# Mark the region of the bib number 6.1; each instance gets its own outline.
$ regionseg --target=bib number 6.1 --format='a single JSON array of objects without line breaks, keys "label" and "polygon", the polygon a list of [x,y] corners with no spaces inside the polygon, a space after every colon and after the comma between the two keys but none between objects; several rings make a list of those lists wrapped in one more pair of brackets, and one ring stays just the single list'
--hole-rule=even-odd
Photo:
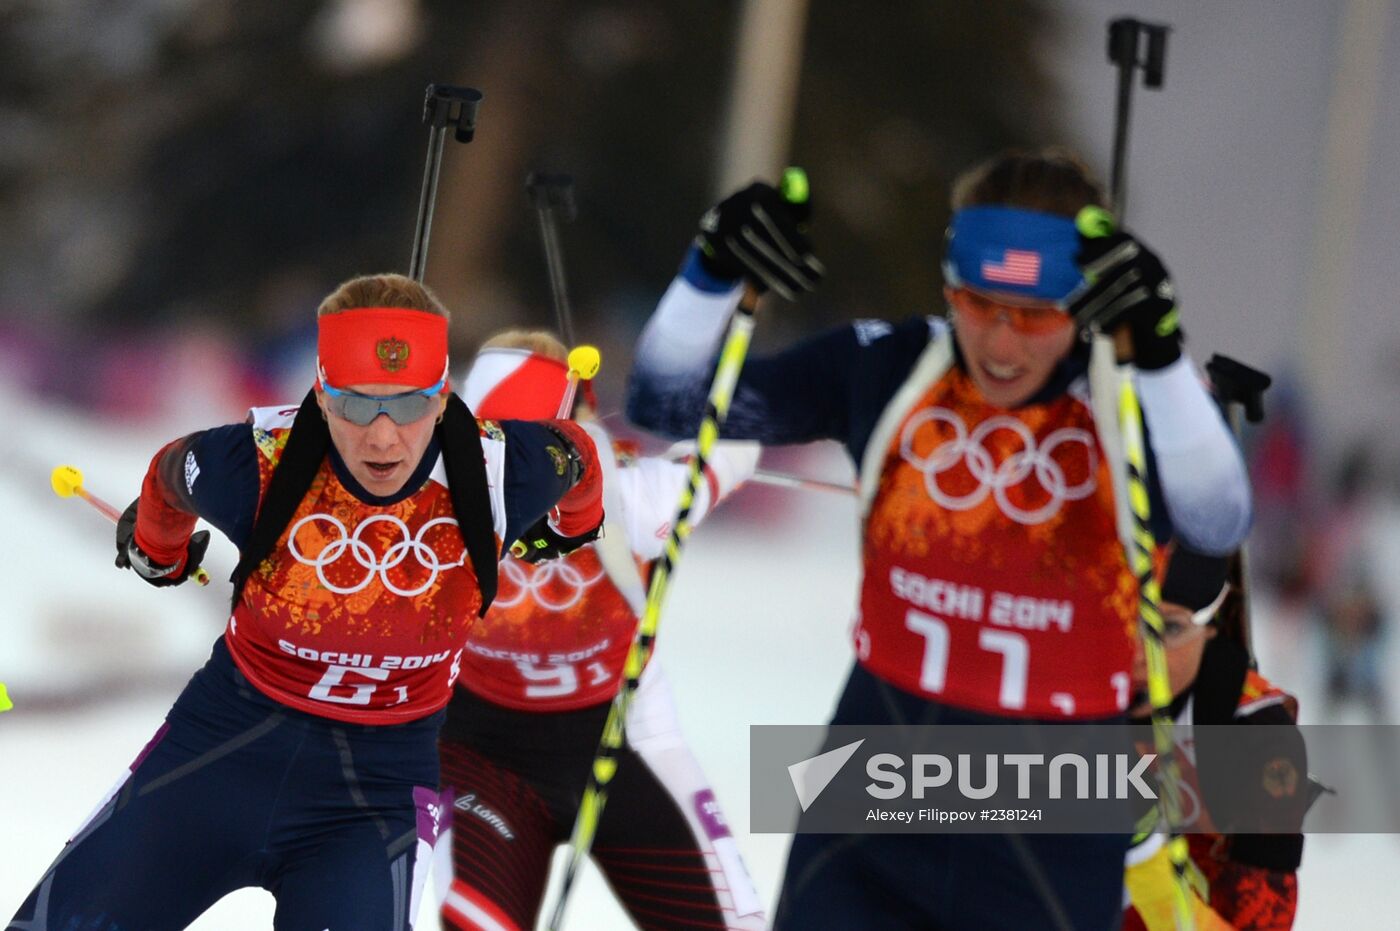
[{"label": "bib number 6.1", "polygon": [[[1002,663],[999,693],[999,705],[1010,710],[1025,709],[1030,648],[1025,636],[1014,632],[981,627],[977,643],[981,649],[1002,655]],[[906,613],[905,624],[906,628],[922,636],[925,642],[920,674],[920,687],[929,693],[940,694],[944,691],[949,660],[949,631],[947,623],[943,619],[910,608]]]},{"label": "bib number 6.1", "polygon": [[[382,668],[365,668],[336,665],[329,665],[320,681],[309,690],[308,697],[321,701],[352,705],[368,705],[378,686],[369,682],[347,683],[342,680],[348,672],[378,682],[383,682],[389,678],[390,670]],[[401,700],[407,700],[406,687],[400,687]],[[351,689],[350,694],[343,694],[344,689]],[[341,689],[342,693],[338,694],[331,689]]]}]

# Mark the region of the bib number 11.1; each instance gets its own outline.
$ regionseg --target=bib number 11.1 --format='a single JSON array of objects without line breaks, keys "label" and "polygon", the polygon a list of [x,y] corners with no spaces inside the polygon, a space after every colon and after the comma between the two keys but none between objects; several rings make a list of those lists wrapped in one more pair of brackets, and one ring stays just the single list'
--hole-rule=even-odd
[{"label": "bib number 11.1", "polygon": [[[1009,631],[981,627],[977,642],[981,649],[1001,655],[1002,661],[998,701],[1001,707],[1011,710],[1020,710],[1026,707],[1027,684],[1030,646],[1024,635]],[[930,693],[941,694],[945,688],[949,657],[949,627],[944,619],[911,608],[906,612],[905,627],[923,637],[925,643],[920,672],[920,687]]]}]

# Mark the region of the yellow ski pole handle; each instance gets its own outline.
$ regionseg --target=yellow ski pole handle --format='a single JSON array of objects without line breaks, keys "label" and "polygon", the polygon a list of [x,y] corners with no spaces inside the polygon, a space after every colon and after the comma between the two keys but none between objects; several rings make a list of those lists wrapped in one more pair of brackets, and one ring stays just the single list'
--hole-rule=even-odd
[{"label": "yellow ski pole handle", "polygon": [[51,486],[59,497],[67,498],[76,496],[84,500],[114,523],[119,522],[121,514],[116,508],[88,492],[82,485],[83,479],[81,471],[75,467],[67,465],[56,466],[51,475]]},{"label": "yellow ski pole handle", "polygon": [[[121,512],[101,498],[87,491],[83,486],[83,476],[79,469],[70,465],[61,465],[54,468],[51,474],[51,486],[56,495],[62,498],[77,497],[85,501],[114,524],[121,520]],[[197,567],[190,575],[199,584],[203,586],[210,584],[210,577],[202,567]]]},{"label": "yellow ski pole handle", "polygon": [[567,357],[568,371],[568,382],[555,419],[566,419],[571,415],[578,384],[582,381],[589,381],[596,377],[600,369],[601,361],[599,350],[594,346],[585,344],[576,347],[569,352]]},{"label": "yellow ski pole handle", "polygon": [[1138,582],[1140,631],[1147,668],[1148,692],[1152,708],[1151,723],[1158,765],[1159,803],[1168,834],[1167,850],[1174,877],[1172,902],[1177,931],[1195,931],[1195,921],[1188,875],[1189,845],[1181,830],[1181,776],[1177,761],[1173,722],[1169,709],[1173,699],[1164,644],[1164,624],[1160,609],[1160,587],[1155,575],[1153,560],[1155,541],[1150,524],[1150,499],[1147,484],[1146,458],[1141,407],[1129,373],[1123,373],[1119,396],[1119,417],[1127,467],[1129,505],[1133,516],[1132,544],[1126,556]]}]

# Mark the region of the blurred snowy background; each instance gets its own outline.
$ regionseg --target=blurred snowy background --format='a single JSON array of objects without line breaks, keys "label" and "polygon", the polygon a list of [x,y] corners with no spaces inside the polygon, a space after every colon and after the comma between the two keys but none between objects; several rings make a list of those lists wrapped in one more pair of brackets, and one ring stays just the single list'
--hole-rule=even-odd
[{"label": "blurred snowy background", "polygon": [[[48,472],[60,462],[82,467],[91,489],[124,507],[156,448],[183,431],[239,419],[248,405],[298,399],[308,386],[314,303],[345,276],[407,265],[426,135],[419,122],[423,86],[435,80],[484,90],[476,143],[447,149],[427,278],[456,310],[457,358],[499,325],[551,323],[546,275],[522,181],[532,168],[573,173],[581,216],[561,232],[580,333],[603,348],[602,408],[617,410],[632,342],[714,192],[790,161],[808,167],[816,201],[815,236],[831,277],[801,308],[775,307],[759,323],[760,347],[857,316],[936,312],[947,181],[965,165],[1007,143],[1068,142],[1106,174],[1114,76],[1104,57],[1103,23],[1123,12],[1173,23],[1164,91],[1137,94],[1129,193],[1132,224],[1164,254],[1177,279],[1194,357],[1224,351],[1276,374],[1268,421],[1246,437],[1260,504],[1253,544],[1262,671],[1300,696],[1304,722],[1395,722],[1400,523],[1395,481],[1400,429],[1392,276],[1400,226],[1400,120],[1400,11],[1387,0],[1242,0],[1229,4],[994,1],[854,5],[794,0],[732,2],[367,0],[15,0],[0,12],[0,408],[11,443],[0,455],[0,502],[7,530],[0,567],[0,674],[17,706],[0,720],[0,914],[8,916],[68,836],[140,749],[221,628],[234,552],[217,538],[207,561],[216,585],[159,592],[111,569],[111,528],[89,508],[49,493]],[[747,826],[747,725],[824,721],[845,673],[856,560],[854,507],[835,496],[748,487],[688,548],[659,643],[689,735],[738,834]],[[1400,927],[1400,838],[1313,836],[1303,863],[1301,929]],[[271,898],[255,889],[225,899],[196,929],[270,928]],[[753,878],[771,904],[782,869],[786,837],[744,837]],[[766,464],[840,481],[850,477],[837,449],[777,450]],[[570,928],[613,929],[622,921],[593,876],[572,908]],[[1313,769],[1346,792],[1348,761],[1316,761]]]}]

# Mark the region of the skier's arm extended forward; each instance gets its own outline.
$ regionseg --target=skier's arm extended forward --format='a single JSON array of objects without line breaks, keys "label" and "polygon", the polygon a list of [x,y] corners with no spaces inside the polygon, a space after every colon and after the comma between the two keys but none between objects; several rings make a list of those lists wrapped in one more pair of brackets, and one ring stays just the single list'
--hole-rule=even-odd
[{"label": "skier's arm extended forward", "polygon": [[[693,252],[682,274],[673,281],[639,339],[629,385],[628,418],[646,429],[675,438],[694,436],[699,425],[720,340],[742,292],[741,284],[716,281],[706,275]],[[756,440],[766,445],[844,438],[847,420],[848,381],[855,342],[848,327],[809,339],[777,355],[746,360],[726,419],[725,437]]]}]

